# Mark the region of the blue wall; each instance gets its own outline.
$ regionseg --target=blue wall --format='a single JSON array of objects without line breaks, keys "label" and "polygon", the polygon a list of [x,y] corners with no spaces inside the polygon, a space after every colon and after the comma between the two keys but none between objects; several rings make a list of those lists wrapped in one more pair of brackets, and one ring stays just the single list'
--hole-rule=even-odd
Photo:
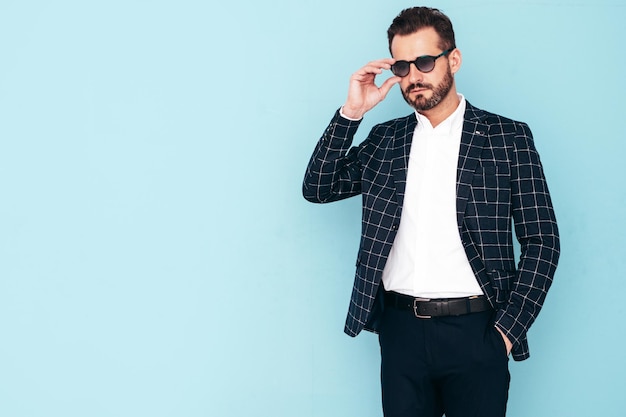
[{"label": "blue wall", "polygon": [[[414,2],[342,1],[207,2],[203,1],[1,1],[0,12],[0,415],[9,417],[266,416],[381,416],[378,377],[379,357],[376,337],[367,333],[353,340],[342,333],[351,286],[360,222],[359,199],[321,206],[306,203],[299,194],[302,174],[315,143],[336,108],[343,103],[350,74],[369,60],[387,56],[385,29],[397,13]],[[531,124],[544,163],[562,233],[562,260],[543,312],[530,333],[532,359],[511,365],[510,417],[621,416],[626,405],[623,393],[626,247],[624,164],[625,29],[626,7],[624,0],[450,1],[426,3],[444,10],[453,20],[465,62],[457,78],[458,88],[473,104]],[[410,112],[396,88],[385,102],[368,114],[359,134],[361,140],[372,124]]]}]

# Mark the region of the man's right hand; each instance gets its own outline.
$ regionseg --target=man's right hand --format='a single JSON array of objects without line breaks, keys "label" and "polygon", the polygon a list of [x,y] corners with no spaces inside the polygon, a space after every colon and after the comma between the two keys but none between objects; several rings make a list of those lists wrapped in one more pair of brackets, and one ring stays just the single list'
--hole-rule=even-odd
[{"label": "man's right hand", "polygon": [[383,100],[393,85],[401,81],[401,77],[393,76],[385,81],[379,88],[375,83],[376,76],[382,74],[383,70],[389,70],[395,61],[391,57],[370,62],[356,72],[351,76],[347,100],[342,109],[343,114],[347,117],[353,119],[361,119],[365,113],[370,110]]}]

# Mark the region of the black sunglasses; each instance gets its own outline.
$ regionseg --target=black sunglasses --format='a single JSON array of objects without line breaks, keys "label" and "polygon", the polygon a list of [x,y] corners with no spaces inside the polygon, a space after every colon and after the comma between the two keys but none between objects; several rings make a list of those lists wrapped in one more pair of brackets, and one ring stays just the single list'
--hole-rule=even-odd
[{"label": "black sunglasses", "polygon": [[441,57],[449,54],[449,53],[456,48],[451,48],[444,51],[440,54],[436,56],[425,55],[418,57],[413,61],[409,61],[401,60],[397,61],[391,66],[391,70],[393,74],[400,77],[404,77],[408,75],[410,71],[410,64],[413,63],[420,72],[425,73],[431,72],[434,69],[436,60]]}]

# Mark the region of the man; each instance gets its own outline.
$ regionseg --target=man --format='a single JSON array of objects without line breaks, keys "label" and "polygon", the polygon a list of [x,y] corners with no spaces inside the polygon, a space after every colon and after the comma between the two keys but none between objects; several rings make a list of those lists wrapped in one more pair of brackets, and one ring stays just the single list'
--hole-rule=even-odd
[{"label": "man", "polygon": [[[529,357],[526,333],[538,315],[552,281],[559,256],[558,229],[540,160],[527,125],[474,107],[457,93],[454,76],[461,66],[462,56],[456,45],[452,25],[448,17],[436,9],[417,7],[401,11],[387,31],[392,58],[372,61],[351,76],[347,100],[334,117],[316,146],[305,175],[302,192],[308,201],[324,203],[362,194],[362,233],[356,266],[356,274],[345,331],[354,337],[364,328],[380,334],[383,408],[386,417],[446,416],[451,417],[504,417],[509,386],[508,355],[519,361]],[[362,116],[383,100],[394,84],[398,84],[406,101],[416,113],[375,126],[361,145],[350,148]],[[522,250],[516,268],[513,251],[512,223]],[[395,75],[377,86],[375,78],[388,69]]]}]

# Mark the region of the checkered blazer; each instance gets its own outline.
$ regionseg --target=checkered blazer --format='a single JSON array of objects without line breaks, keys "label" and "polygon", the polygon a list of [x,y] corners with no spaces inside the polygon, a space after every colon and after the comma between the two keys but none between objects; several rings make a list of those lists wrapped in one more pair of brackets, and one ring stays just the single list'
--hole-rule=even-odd
[{"label": "checkered blazer", "polygon": [[[513,359],[522,360],[529,356],[526,334],[539,313],[553,278],[559,257],[559,238],[556,220],[539,156],[534,146],[531,132],[527,125],[478,109],[467,102],[457,170],[456,206],[458,229],[472,269],[483,291],[497,312],[496,324],[508,337],[513,344]],[[337,112],[318,143],[308,165],[303,183],[303,196],[311,202],[326,203],[362,194],[362,232],[356,264],[355,280],[345,327],[345,333],[355,337],[363,328],[376,332],[380,313],[384,307],[384,299],[378,296],[383,271],[400,223],[402,211],[410,146],[417,121],[415,114],[376,125],[360,146],[350,147],[360,122],[347,120]],[[520,258],[516,267],[513,248],[512,223],[521,248]]]}]

